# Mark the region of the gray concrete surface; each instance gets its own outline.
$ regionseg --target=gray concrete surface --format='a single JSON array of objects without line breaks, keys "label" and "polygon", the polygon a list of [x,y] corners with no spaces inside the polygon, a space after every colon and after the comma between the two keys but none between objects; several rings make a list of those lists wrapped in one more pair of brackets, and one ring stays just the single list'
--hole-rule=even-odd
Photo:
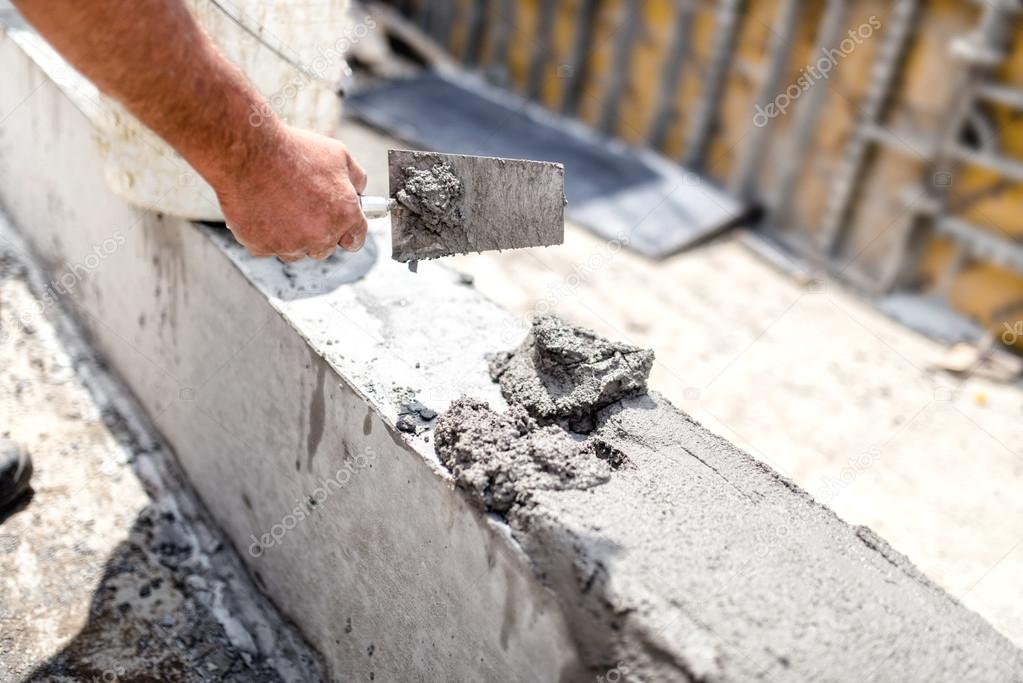
[{"label": "gray concrete surface", "polygon": [[[372,225],[374,243],[354,257],[339,253],[333,261],[283,267],[276,261],[251,259],[226,233],[135,210],[106,190],[88,113],[94,105],[82,89],[56,87],[7,33],[0,41],[0,65],[12,78],[0,94],[0,109],[6,112],[0,142],[0,200],[58,281],[68,271],[73,285],[62,299],[77,312],[99,352],[129,383],[155,425],[165,435],[202,500],[245,559],[256,582],[323,655],[333,679],[555,680],[575,667],[575,651],[554,598],[538,582],[508,533],[458,495],[432,452],[429,434],[399,436],[394,389],[411,387],[425,406],[444,406],[464,391],[501,397],[486,375],[484,352],[497,345],[502,314],[449,271],[428,263],[417,277],[379,253],[389,231],[386,221]],[[420,311],[445,310],[426,327]],[[462,344],[438,345],[434,340],[462,336]]]},{"label": "gray concrete surface", "polygon": [[262,683],[324,680],[317,658],[253,586],[243,566],[181,478],[171,454],[55,305],[44,305],[46,277],[25,268],[24,255],[6,226],[0,230],[0,429],[32,452],[35,466],[32,495],[0,517],[0,681],[257,681]]},{"label": "gray concrete surface", "polygon": [[[513,314],[500,335],[509,350],[524,335],[533,316],[550,312],[632,345],[657,350],[649,384],[704,425],[800,485],[850,523],[869,526],[891,542],[943,588],[982,615],[1018,645],[1023,645],[1023,536],[1023,385],[1007,383],[980,374],[952,375],[934,366],[947,348],[892,321],[860,297],[774,249],[767,260],[741,236],[731,236],[659,262],[632,254],[619,240],[602,240],[569,220],[564,245],[556,249],[462,256],[448,260],[483,294]],[[339,135],[367,167],[371,192],[386,191],[387,166],[379,162],[383,150],[403,143],[356,123],[346,121]]]},{"label": "gray concrete surface", "polygon": [[[7,38],[0,41],[0,61],[14,85],[0,94],[0,106],[8,113],[0,143],[0,198],[56,274],[121,230],[124,241],[83,276],[67,297],[112,365],[123,374],[171,444],[199,494],[245,558],[257,582],[324,656],[335,678],[491,680],[572,680],[615,673],[667,680],[713,679],[836,680],[982,680],[1020,677],[1020,653],[979,618],[937,589],[875,535],[845,524],[789,482],[691,421],[655,395],[608,408],[608,437],[637,467],[615,473],[607,484],[583,490],[539,491],[538,515],[528,527],[510,528],[453,491],[453,480],[434,455],[429,428],[412,435],[394,427],[410,390],[423,405],[439,411],[464,392],[506,407],[487,374],[485,353],[513,347],[521,338],[503,339],[515,321],[446,268],[426,263],[418,277],[376,255],[387,246],[385,223],[371,226],[380,247],[329,262],[289,266],[249,258],[226,234],[134,211],[107,194],[98,173],[88,122]],[[51,161],[58,154],[72,161],[73,175]]]},{"label": "gray concrete surface", "polygon": [[[556,594],[568,615],[584,660],[593,672],[623,670],[641,680],[673,681],[1016,680],[1023,676],[1023,653],[925,577],[921,571],[867,527],[851,527],[788,480],[694,422],[661,397],[641,389],[597,412],[593,433],[580,443],[554,424],[541,430],[519,413],[533,404],[531,394],[505,393],[512,406],[507,415],[496,415],[482,404],[458,402],[439,418],[436,449],[460,483],[487,508],[503,514],[544,581]],[[550,384],[545,370],[547,347],[529,340],[515,355],[532,359],[518,370],[520,377],[531,372],[540,390],[570,395],[599,376],[613,380],[618,368],[607,366]],[[562,338],[593,339],[590,330],[573,331],[546,315],[533,323],[533,337],[557,328]],[[604,459],[580,456],[587,448],[605,452]],[[596,339],[593,348],[608,348],[609,341]]]}]

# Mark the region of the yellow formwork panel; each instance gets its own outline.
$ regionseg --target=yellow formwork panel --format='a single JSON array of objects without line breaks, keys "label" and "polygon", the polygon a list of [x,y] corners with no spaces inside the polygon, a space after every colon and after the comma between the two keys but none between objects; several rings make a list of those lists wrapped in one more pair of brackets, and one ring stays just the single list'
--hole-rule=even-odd
[{"label": "yellow formwork panel", "polygon": [[752,127],[752,118],[759,86],[767,68],[774,20],[780,5],[780,0],[749,0],[740,20],[739,31],[715,130],[704,165],[705,172],[720,183],[726,184],[733,171],[740,147]]},{"label": "yellow formwork panel", "polygon": [[[649,131],[650,118],[656,106],[663,70],[663,62],[671,47],[670,43],[674,27],[674,9],[672,0],[649,0],[641,6],[642,26],[632,47],[626,86],[616,133],[622,139],[635,144],[645,144]],[[626,11],[627,2],[618,2],[621,12]]]},{"label": "yellow formwork panel", "polygon": [[806,154],[801,161],[801,169],[796,181],[789,214],[782,217],[777,227],[785,233],[800,234],[802,242],[823,249],[823,237],[820,230],[830,194],[859,115],[859,110],[868,88],[871,70],[883,40],[891,9],[890,0],[862,0],[849,5],[840,41],[845,39],[850,31],[858,32],[862,27],[875,27],[869,38],[851,50],[843,51],[839,42],[830,62],[834,64],[826,78],[816,80],[813,88],[825,88],[820,117]]},{"label": "yellow formwork panel", "polygon": [[448,38],[448,44],[445,46],[450,53],[460,59],[464,57],[467,46],[469,29],[468,20],[471,5],[473,0],[450,0],[452,7],[452,23]]},{"label": "yellow formwork panel", "polygon": [[[815,52],[818,28],[823,17],[824,3],[811,1],[803,8],[791,42],[791,52],[785,73],[776,92],[770,94],[781,104],[787,97],[796,103],[809,95],[812,88],[827,88],[826,83],[815,80],[814,73],[818,73],[817,63],[821,56]],[[761,196],[767,198],[774,196],[778,189],[779,176],[777,172],[778,163],[771,161],[782,159],[782,155],[789,154],[788,147],[797,116],[795,110],[769,121],[770,132],[763,158],[763,162],[756,175],[756,185]]]},{"label": "yellow formwork panel", "polygon": [[543,76],[541,91],[541,103],[553,110],[558,110],[564,98],[567,85],[572,74],[564,69],[571,67],[572,47],[577,25],[582,0],[565,0],[560,2],[555,16],[549,58]]},{"label": "yellow formwork panel", "polygon": [[508,50],[509,71],[513,89],[521,93],[525,91],[528,81],[530,66],[532,61],[536,31],[539,19],[539,5],[538,0],[526,0],[514,3],[516,11],[513,20],[513,28]]},{"label": "yellow formwork panel", "polygon": [[590,77],[583,85],[581,98],[578,111],[578,117],[589,125],[595,126],[599,124],[601,112],[608,85],[608,75],[613,65],[615,41],[618,27],[619,2],[610,0],[602,3],[596,16],[591,49],[587,61],[587,66]]},{"label": "yellow formwork panel", "polygon": [[704,83],[703,76],[706,70],[713,43],[715,26],[714,3],[709,0],[704,0],[695,7],[689,44],[689,56],[681,76],[681,81],[675,100],[677,117],[669,128],[663,152],[667,156],[674,159],[681,158],[685,151],[685,144],[688,132],[692,124],[693,117]]},{"label": "yellow formwork panel", "polygon": [[[941,123],[956,95],[954,75],[962,68],[951,55],[950,44],[977,26],[982,4],[960,0],[924,0],[882,125],[903,142],[902,149],[876,146],[868,159],[856,203],[852,208],[840,257],[868,281],[884,274],[907,226],[906,194],[926,186],[926,141],[939,133]],[[830,194],[854,130],[893,7],[892,0],[857,0],[848,2],[841,40],[854,32],[870,34],[849,50],[842,49],[826,77],[813,79],[812,88],[824,88],[819,118],[798,171],[788,214],[780,217],[779,229],[812,251],[824,248],[822,228]],[[725,185],[731,178],[753,124],[754,106],[770,65],[772,41],[783,0],[749,0],[740,18],[738,38],[705,164],[708,175]],[[659,100],[667,59],[675,40],[679,3],[672,0],[645,0],[641,8],[642,26],[634,41],[615,134],[630,143],[646,144]],[[1003,181],[992,170],[965,165],[957,168],[949,199],[969,223],[998,231],[1004,238],[1023,241],[1023,184]],[[662,153],[671,158],[683,158],[695,112],[706,88],[707,70],[715,40],[719,0],[694,0],[691,35],[675,98],[676,112],[667,129]],[[969,263],[948,287],[953,306],[992,327],[1023,318],[1023,277],[989,265]],[[632,3],[627,0],[606,0],[600,4],[585,65],[588,77],[581,85],[577,117],[591,125],[599,125],[609,87],[619,34]],[[539,99],[548,109],[561,110],[573,72],[568,70],[585,0],[564,0],[557,5],[547,63],[542,72]],[[511,87],[521,93],[526,91],[537,46],[541,0],[515,2],[507,56]],[[826,4],[823,0],[808,0],[802,4],[787,70],[778,90],[806,82],[806,68],[822,57],[814,51]],[[757,192],[770,199],[777,189],[777,168],[791,138],[799,101],[811,92],[803,86],[790,110],[772,120],[763,163],[755,177]],[[1006,154],[1023,162],[1023,112],[1001,105],[988,105],[984,108]],[[936,285],[953,257],[950,242],[936,236],[925,248],[915,281]],[[1023,31],[1019,29],[999,77],[1003,84],[1023,89]],[[455,0],[455,20],[448,47],[458,58],[465,55],[471,0]],[[488,3],[481,62],[493,63],[493,24],[502,19],[497,2]]]},{"label": "yellow formwork panel", "polygon": [[[991,169],[964,164],[955,171],[950,189],[950,202],[955,214],[980,229],[989,231],[1004,239],[1019,242],[1023,241],[1023,185],[1004,178]],[[954,308],[972,317],[989,329],[1000,331],[1007,325],[1013,330],[1023,323],[1023,275],[988,264],[968,262],[950,283],[949,300]],[[996,131],[1003,153],[1010,158],[1023,159],[1023,112],[1004,105],[987,104],[982,109]],[[954,249],[945,239],[937,238],[929,244],[921,261],[920,274],[932,283],[940,282],[940,275],[951,261]],[[1023,86],[1023,29],[1017,29],[1007,60],[999,70],[998,77],[1003,85],[1019,88]],[[1015,341],[1014,347],[1023,351],[1023,337],[1017,339],[1008,334],[1006,341]]]}]

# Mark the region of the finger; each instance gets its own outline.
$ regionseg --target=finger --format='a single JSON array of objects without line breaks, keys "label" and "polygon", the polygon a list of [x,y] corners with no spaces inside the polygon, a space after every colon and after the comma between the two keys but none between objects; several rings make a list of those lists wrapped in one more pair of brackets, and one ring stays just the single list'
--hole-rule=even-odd
[{"label": "finger", "polygon": [[354,252],[362,248],[365,242],[368,226],[366,219],[364,215],[360,215],[354,226],[343,235],[339,241],[339,245],[347,251]]},{"label": "finger", "polygon": [[350,156],[348,158],[348,170],[349,178],[356,191],[360,194],[364,194],[368,181],[368,177],[364,169]]},{"label": "finger", "polygon": [[315,260],[324,260],[332,256],[336,249],[336,245],[330,245],[330,246],[321,250],[308,252],[309,257]]}]

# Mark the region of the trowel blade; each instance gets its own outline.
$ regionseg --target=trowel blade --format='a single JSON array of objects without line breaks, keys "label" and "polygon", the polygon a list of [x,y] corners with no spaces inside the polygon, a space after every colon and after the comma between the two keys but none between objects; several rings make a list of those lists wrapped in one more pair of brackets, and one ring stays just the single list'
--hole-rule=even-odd
[{"label": "trowel blade", "polygon": [[388,150],[390,196],[399,202],[391,213],[392,235],[392,258],[402,263],[463,253],[563,244],[564,240],[564,167],[555,163],[401,150]]}]

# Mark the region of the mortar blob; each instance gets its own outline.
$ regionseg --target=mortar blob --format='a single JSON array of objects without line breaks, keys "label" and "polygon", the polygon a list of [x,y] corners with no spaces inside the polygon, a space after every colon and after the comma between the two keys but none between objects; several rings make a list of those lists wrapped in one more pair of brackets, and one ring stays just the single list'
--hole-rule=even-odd
[{"label": "mortar blob", "polygon": [[416,215],[421,226],[435,233],[442,234],[457,230],[461,232],[464,222],[462,203],[464,195],[464,186],[448,162],[435,163],[431,168],[422,170],[409,166],[404,169],[404,186],[396,192],[395,198],[401,205]]},{"label": "mortar blob", "polygon": [[588,489],[610,480],[611,462],[599,456],[595,443],[576,440],[556,425],[540,426],[521,406],[514,406],[505,414],[493,412],[485,401],[461,397],[439,418],[434,437],[438,456],[454,475],[459,486],[469,491],[489,511],[505,514],[529,503],[532,490],[551,490]]},{"label": "mortar blob", "polygon": [[521,405],[534,417],[543,422],[557,422],[577,432],[589,433],[594,428],[597,412],[617,401],[646,393],[648,379],[654,360],[653,351],[606,339],[587,329],[571,325],[554,314],[535,317],[529,335],[518,349],[510,353],[499,354],[492,360],[490,369],[492,378],[499,382],[503,394],[510,403]]}]

